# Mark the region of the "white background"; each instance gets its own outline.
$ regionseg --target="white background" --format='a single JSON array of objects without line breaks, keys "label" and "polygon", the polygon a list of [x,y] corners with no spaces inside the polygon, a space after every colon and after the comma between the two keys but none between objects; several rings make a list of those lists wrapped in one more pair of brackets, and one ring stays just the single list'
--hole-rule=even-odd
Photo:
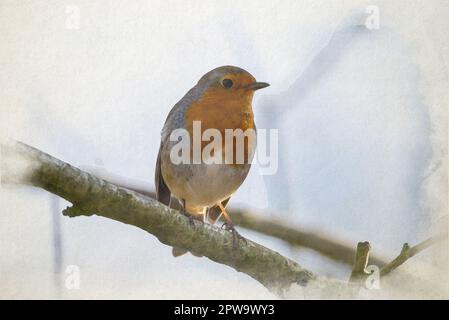
[{"label": "white background", "polygon": [[[0,87],[1,135],[23,141],[77,166],[93,166],[153,187],[153,175],[161,128],[170,108],[209,70],[222,65],[238,65],[272,86],[255,94],[254,109],[257,127],[280,129],[280,170],[276,176],[260,176],[256,167],[232,200],[231,205],[258,208],[261,213],[280,217],[301,228],[331,235],[354,245],[360,240],[369,240],[376,252],[392,259],[404,242],[416,243],[440,228],[447,228],[447,220],[441,217],[447,214],[447,169],[448,1],[135,1],[2,1],[0,5]],[[170,249],[143,231],[98,217],[60,218],[62,238],[61,280],[54,276],[54,213],[68,205],[39,189],[2,187],[0,223],[0,298],[239,298],[271,298],[271,294],[254,280],[227,267],[189,255],[176,259],[171,257]],[[289,256],[320,274],[346,278],[350,270],[305,250],[294,250],[277,241],[242,230],[245,235]],[[70,265],[80,266],[81,284],[79,290],[67,290],[64,284],[65,268]],[[379,7],[379,30],[368,30],[365,26],[368,4]],[[420,258],[425,264],[438,265],[429,252]],[[423,177],[439,164],[443,166],[427,179]]]}]

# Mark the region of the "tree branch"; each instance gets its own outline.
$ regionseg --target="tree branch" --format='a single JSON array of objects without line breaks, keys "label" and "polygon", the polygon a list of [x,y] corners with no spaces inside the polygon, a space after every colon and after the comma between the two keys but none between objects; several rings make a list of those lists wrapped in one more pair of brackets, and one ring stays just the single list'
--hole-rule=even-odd
[{"label": "tree branch", "polygon": [[[428,239],[412,247],[405,243],[399,255],[381,268],[379,274],[381,278],[384,277],[400,266],[409,259],[424,250],[439,242],[446,241],[448,240],[448,233],[444,233]],[[361,287],[362,281],[367,278],[370,274],[366,269],[369,259],[371,247],[369,242],[358,242],[353,269],[349,280],[356,286],[353,288]]]},{"label": "tree branch", "polygon": [[100,179],[23,143],[16,142],[11,144],[2,145],[2,154],[6,156],[2,164],[2,182],[24,183],[42,188],[63,198],[72,203],[74,207],[64,211],[69,217],[94,214],[138,227],[156,236],[160,242],[170,246],[180,247],[204,256],[215,262],[227,265],[250,276],[268,288],[278,293],[295,283],[304,286],[315,280],[321,283],[341,283],[337,281],[318,277],[295,262],[281,255],[250,240],[246,242],[240,241],[237,250],[232,250],[232,235],[228,232],[216,227],[195,221],[192,226],[188,218],[176,211],[150,198]]},{"label": "tree branch", "polygon": [[411,247],[406,243],[404,244],[400,253],[396,258],[386,265],[380,269],[380,275],[385,276],[400,266],[404,263],[409,259],[418,254],[422,251],[426,249],[439,242],[448,240],[448,234],[440,234],[440,235],[433,237],[427,239],[416,245]]},{"label": "tree branch", "polygon": [[350,282],[360,282],[363,278],[367,276],[368,274],[366,270],[368,263],[371,247],[369,243],[369,242],[364,241],[366,242],[360,242],[358,243],[355,257],[355,260],[352,272],[350,278]]},{"label": "tree branch", "polygon": [[[291,226],[281,221],[262,217],[245,210],[231,209],[230,212],[234,222],[242,227],[280,239],[294,246],[305,247],[316,251],[331,259],[351,265],[354,263],[354,256],[356,253],[352,247],[337,240],[320,234],[316,232],[307,232]],[[381,266],[387,264],[386,260],[376,256],[371,256],[369,262]]]},{"label": "tree branch", "polygon": [[[319,288],[323,297],[343,296],[351,294],[353,288],[357,287],[357,280],[367,275],[365,269],[368,262],[370,247],[368,242],[358,243],[354,267],[351,277],[351,285],[341,281],[317,276],[297,263],[269,249],[249,240],[246,242],[240,241],[237,250],[233,250],[232,242],[233,238],[229,232],[213,226],[196,221],[191,222],[187,217],[147,196],[115,185],[81,170],[23,143],[15,142],[1,145],[2,156],[1,171],[1,182],[27,184],[42,188],[71,202],[73,205],[62,212],[69,217],[97,215],[135,226],[156,236],[160,242],[170,246],[181,247],[214,261],[231,267],[250,276],[278,295],[293,284],[304,286],[312,285],[313,289]],[[295,239],[301,233],[284,225],[234,211],[234,215],[243,227],[251,225],[253,230],[260,230],[264,233],[286,239]],[[447,233],[424,241],[412,248],[405,244],[399,256],[381,269],[381,276],[385,276],[409,259],[437,242],[447,239]],[[291,242],[305,243],[302,239]],[[283,231],[289,235],[282,235]]]},{"label": "tree branch", "polygon": [[[256,213],[248,209],[240,209],[231,206],[228,210],[235,224],[247,229],[282,240],[293,246],[309,248],[333,260],[353,266],[355,251],[352,246],[331,237],[314,232],[306,231],[290,225],[280,220],[265,217]],[[100,170],[88,168],[87,171],[114,184],[150,197],[154,199],[156,198],[155,192],[151,190],[146,186],[133,182],[128,178],[122,177]],[[370,254],[370,263],[380,266],[386,265],[388,260]]]}]

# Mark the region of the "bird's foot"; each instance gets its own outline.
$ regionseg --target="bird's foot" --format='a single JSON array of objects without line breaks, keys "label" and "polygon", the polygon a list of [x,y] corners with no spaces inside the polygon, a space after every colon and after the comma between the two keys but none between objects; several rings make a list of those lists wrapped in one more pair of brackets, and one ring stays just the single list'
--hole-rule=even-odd
[{"label": "bird's foot", "polygon": [[242,236],[235,228],[234,224],[229,222],[225,222],[222,226],[222,228],[231,232],[233,236],[233,241],[232,246],[233,250],[236,250],[238,246],[238,241],[241,240],[245,243],[247,243],[247,239]]},{"label": "bird's foot", "polygon": [[190,225],[193,226],[195,225],[193,216],[191,215],[186,215],[188,216]]},{"label": "bird's foot", "polygon": [[190,214],[185,211],[181,211],[181,213],[189,219],[189,222],[191,226],[194,226],[195,225],[194,221],[194,217]]},{"label": "bird's foot", "polygon": [[189,218],[189,222],[191,226],[195,226],[194,219],[193,215],[189,214],[186,209],[186,203],[185,199],[182,199],[181,202],[181,213],[185,216]]},{"label": "bird's foot", "polygon": [[181,213],[189,219],[189,222],[191,226],[194,226],[195,224],[195,220],[200,222],[202,225],[204,222],[204,220],[200,218],[188,213],[189,212],[182,212],[181,210]]}]

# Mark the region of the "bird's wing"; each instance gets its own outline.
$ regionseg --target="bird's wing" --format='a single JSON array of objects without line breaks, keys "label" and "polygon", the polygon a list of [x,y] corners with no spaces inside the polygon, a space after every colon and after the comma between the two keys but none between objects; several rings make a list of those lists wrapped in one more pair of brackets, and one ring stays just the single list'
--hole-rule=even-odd
[{"label": "bird's wing", "polygon": [[155,176],[155,181],[157,200],[167,205],[170,203],[171,193],[163,178],[161,171],[161,152],[164,143],[168,143],[172,131],[179,128],[183,128],[184,124],[184,115],[189,105],[200,97],[204,89],[203,87],[198,85],[189,90],[188,92],[171,110],[168,115],[161,132],[161,142],[156,165]]},{"label": "bird's wing", "polygon": [[156,196],[158,201],[166,205],[170,204],[171,193],[163,178],[161,171],[161,157],[162,143],[161,143],[158,154],[155,172],[155,176]]},{"label": "bird's wing", "polygon": [[[218,205],[216,205],[208,209],[207,218],[210,223],[213,224],[218,220],[222,213],[220,207],[219,209]],[[230,197],[223,201],[222,202],[223,207],[227,207],[226,206],[230,199]]]}]

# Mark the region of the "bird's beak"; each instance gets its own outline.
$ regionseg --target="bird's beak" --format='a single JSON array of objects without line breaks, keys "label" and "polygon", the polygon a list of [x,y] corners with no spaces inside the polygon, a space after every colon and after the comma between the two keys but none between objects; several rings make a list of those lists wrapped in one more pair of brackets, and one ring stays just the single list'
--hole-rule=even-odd
[{"label": "bird's beak", "polygon": [[247,86],[249,90],[255,90],[253,91],[268,87],[269,85],[268,83],[264,82],[255,82],[253,83],[252,83]]}]

